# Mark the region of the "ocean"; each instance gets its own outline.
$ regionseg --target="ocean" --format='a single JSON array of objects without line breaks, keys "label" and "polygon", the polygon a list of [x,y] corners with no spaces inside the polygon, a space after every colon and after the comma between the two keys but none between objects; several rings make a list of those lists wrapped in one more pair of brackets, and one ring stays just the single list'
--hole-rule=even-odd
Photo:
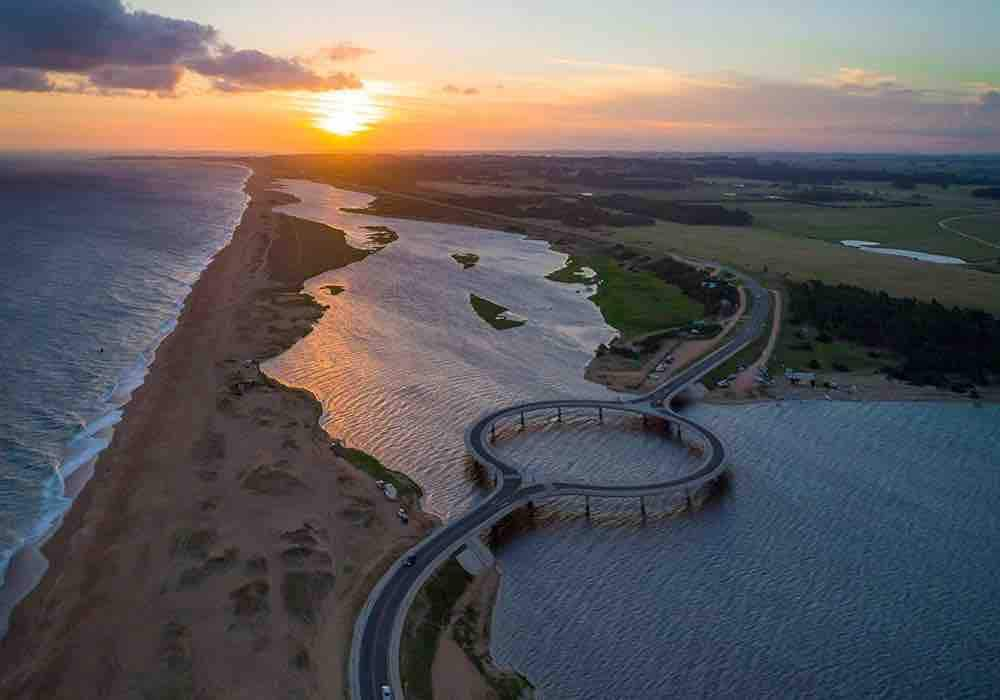
[{"label": "ocean", "polygon": [[[0,268],[0,476],[0,631],[12,604],[35,582],[45,565],[34,547],[57,523],[91,471],[95,456],[105,447],[132,391],[141,384],[157,345],[173,327],[187,293],[212,256],[228,241],[247,202],[242,189],[250,171],[231,165],[171,161],[1,157],[0,162],[0,232],[4,245]],[[11,567],[7,566],[17,553],[20,566]]]},{"label": "ocean", "polygon": [[[571,506],[548,512],[542,526],[513,540],[498,553],[503,575],[492,627],[492,655],[528,676],[544,698],[781,697],[991,697],[1000,685],[1000,576],[1000,407],[988,404],[787,402],[738,406],[695,405],[687,411],[722,437],[732,478],[726,493],[697,512],[640,521],[637,502],[592,503],[592,523]],[[567,259],[543,242],[484,229],[347,214],[340,208],[363,206],[371,197],[294,180],[285,189],[304,200],[283,210],[343,229],[354,240],[364,240],[366,225],[389,225],[400,239],[362,262],[309,279],[305,288],[330,308],[309,336],[264,367],[270,374],[319,396],[326,430],[418,479],[426,491],[425,506],[443,518],[454,518],[483,497],[467,473],[462,432],[479,414],[515,401],[563,396],[606,397],[614,395],[582,377],[595,346],[613,334],[581,285],[563,285],[544,278]],[[690,465],[690,455],[622,421],[590,419],[531,425],[523,434],[506,434],[497,445],[536,478],[570,477],[622,483],[674,474]],[[468,301],[472,292],[503,305],[528,322],[519,328],[496,332],[474,313]],[[450,257],[455,252],[477,253],[481,261],[466,271]],[[346,288],[334,298],[323,287],[332,283]]]}]

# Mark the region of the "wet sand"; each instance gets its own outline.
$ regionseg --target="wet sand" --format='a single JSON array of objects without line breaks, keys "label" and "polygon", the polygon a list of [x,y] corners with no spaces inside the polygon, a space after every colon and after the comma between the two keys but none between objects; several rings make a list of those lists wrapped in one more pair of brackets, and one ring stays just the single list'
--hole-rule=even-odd
[{"label": "wet sand", "polygon": [[324,309],[299,291],[305,278],[351,263],[360,256],[335,229],[271,212],[272,207],[289,202],[289,196],[273,190],[273,181],[259,169],[246,184],[251,200],[230,244],[217,255],[192,290],[175,331],[161,345],[147,379],[129,403],[110,447],[100,456],[95,473],[44,550],[51,567],[39,586],[14,610],[9,633],[0,645],[0,696],[7,698],[344,697],[345,672],[354,616],[380,574],[396,556],[432,526],[430,518],[417,513],[405,527],[370,478],[329,451],[329,437],[317,426],[321,407],[309,392],[289,389],[258,373],[254,362],[278,355],[307,333]]}]

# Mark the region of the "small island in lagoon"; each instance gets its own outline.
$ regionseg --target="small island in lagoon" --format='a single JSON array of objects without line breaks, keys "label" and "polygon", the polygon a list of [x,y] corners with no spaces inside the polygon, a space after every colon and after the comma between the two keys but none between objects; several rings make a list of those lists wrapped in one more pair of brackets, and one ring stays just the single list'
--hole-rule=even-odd
[{"label": "small island in lagoon", "polygon": [[508,308],[486,299],[475,294],[470,294],[470,302],[473,308],[479,316],[497,330],[506,330],[524,325],[527,321],[507,317]]},{"label": "small island in lagoon", "polygon": [[456,262],[462,265],[465,270],[473,267],[479,262],[479,255],[472,253],[453,253],[451,256]]}]

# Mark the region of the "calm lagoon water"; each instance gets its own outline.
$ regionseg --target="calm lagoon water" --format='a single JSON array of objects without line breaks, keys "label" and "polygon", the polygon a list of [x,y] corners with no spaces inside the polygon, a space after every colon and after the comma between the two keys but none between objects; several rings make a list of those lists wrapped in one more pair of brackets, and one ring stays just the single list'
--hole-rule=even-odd
[{"label": "calm lagoon water", "polygon": [[[528,675],[546,698],[881,696],[989,697],[1000,687],[1000,578],[995,573],[1000,557],[1000,406],[817,402],[728,407],[696,406],[689,413],[715,429],[729,448],[733,479],[728,495],[695,514],[622,525],[559,518],[504,547],[499,556],[504,575],[494,621],[493,655]],[[418,478],[428,492],[427,505],[446,519],[466,509],[481,495],[465,476],[463,430],[480,412],[515,401],[560,396],[610,396],[609,392],[581,378],[594,347],[614,334],[578,287],[543,279],[566,259],[538,241],[479,229],[345,214],[339,207],[361,207],[370,197],[294,180],[285,187],[305,201],[284,211],[335,226],[362,242],[366,225],[390,225],[401,239],[358,264],[313,278],[305,286],[330,308],[313,333],[266,368],[282,380],[312,389],[324,404],[326,429]],[[625,425],[621,430],[573,421],[561,429],[550,424],[500,446],[535,472],[624,480],[683,469],[691,457]],[[501,332],[490,329],[468,306],[470,292],[497,301],[529,321],[524,327]],[[480,264],[466,271],[449,257],[454,252],[477,252]],[[347,291],[332,298],[321,286],[339,284]]]}]

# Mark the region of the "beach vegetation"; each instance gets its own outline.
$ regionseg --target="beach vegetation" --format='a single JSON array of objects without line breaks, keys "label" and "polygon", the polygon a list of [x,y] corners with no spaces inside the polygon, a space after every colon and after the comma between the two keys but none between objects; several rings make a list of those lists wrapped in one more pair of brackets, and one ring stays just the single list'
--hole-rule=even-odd
[{"label": "beach vegetation", "polygon": [[209,555],[209,550],[219,537],[216,529],[204,529],[182,528],[173,532],[171,539],[171,554],[176,557],[182,557],[194,559],[206,559]]},{"label": "beach vegetation", "polygon": [[281,591],[286,611],[293,617],[307,624],[314,624],[318,618],[319,608],[323,601],[333,589],[335,582],[335,577],[333,573],[316,571],[311,572],[293,571],[285,574],[282,584]]},{"label": "beach vegetation", "polygon": [[441,634],[448,626],[454,606],[467,588],[472,578],[453,557],[445,563],[428,579],[411,607],[404,628],[401,657],[401,671],[407,690],[407,696],[425,700],[433,700],[432,669]]},{"label": "beach vegetation", "polygon": [[474,267],[480,259],[478,255],[473,253],[453,253],[451,256],[456,262],[463,266],[463,269],[468,269]]},{"label": "beach vegetation", "polygon": [[401,497],[408,496],[419,497],[423,495],[422,489],[418,483],[405,474],[388,468],[372,455],[359,449],[340,447],[336,452],[356,467],[368,474],[375,479],[384,481],[393,485]]},{"label": "beach vegetation", "polygon": [[521,326],[525,324],[525,320],[512,319],[505,316],[509,309],[505,307],[475,294],[470,294],[470,303],[477,314],[493,328],[496,330],[505,330]]}]

